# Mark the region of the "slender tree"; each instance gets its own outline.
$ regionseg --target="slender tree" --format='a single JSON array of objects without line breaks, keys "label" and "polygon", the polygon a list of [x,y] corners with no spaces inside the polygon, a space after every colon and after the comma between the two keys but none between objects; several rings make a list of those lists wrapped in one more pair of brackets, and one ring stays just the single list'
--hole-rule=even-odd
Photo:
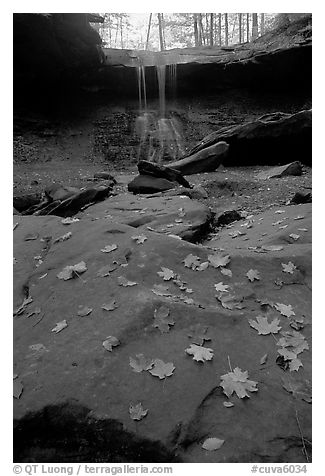
[{"label": "slender tree", "polygon": [[214,14],[212,13],[210,13],[210,46],[213,46],[214,42]]},{"label": "slender tree", "polygon": [[258,15],[257,13],[253,13],[252,16],[252,40],[255,40],[258,36]]},{"label": "slender tree", "polygon": [[148,28],[147,33],[146,46],[146,50],[148,50],[149,41],[150,33],[151,25],[152,17],[152,13],[150,13],[149,17]]},{"label": "slender tree", "polygon": [[228,31],[228,14],[226,13],[224,14],[225,28],[225,45],[228,46],[228,34],[229,36]]},{"label": "slender tree", "polygon": [[220,47],[222,44],[222,14],[220,13],[218,13],[218,41]]},{"label": "slender tree", "polygon": [[247,42],[249,42],[249,29],[250,31],[249,24],[249,13],[246,13],[246,28],[247,38]]},{"label": "slender tree", "polygon": [[239,24],[239,43],[242,43],[242,13],[240,13],[238,14]]},{"label": "slender tree", "polygon": [[260,15],[260,30],[262,36],[265,32],[265,15],[266,14],[262,13]]},{"label": "slender tree", "polygon": [[194,13],[193,16],[194,14],[194,32],[195,46],[197,47],[199,45],[199,41],[198,24],[198,14]]},{"label": "slender tree", "polygon": [[160,13],[158,13],[158,22],[159,32],[160,46],[160,50],[163,51],[164,49],[164,44],[163,31],[162,14]]}]

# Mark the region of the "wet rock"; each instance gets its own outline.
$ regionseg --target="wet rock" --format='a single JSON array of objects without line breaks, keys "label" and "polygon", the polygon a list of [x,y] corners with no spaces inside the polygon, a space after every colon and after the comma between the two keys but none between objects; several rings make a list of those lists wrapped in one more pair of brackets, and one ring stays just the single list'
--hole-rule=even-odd
[{"label": "wet rock", "polygon": [[289,203],[292,204],[298,204],[311,203],[312,201],[312,194],[309,192],[296,192],[292,198]]},{"label": "wet rock", "polygon": [[296,162],[289,163],[289,164],[278,167],[272,168],[271,170],[264,172],[259,173],[257,176],[258,179],[264,179],[264,180],[272,178],[279,178],[283,176],[298,176],[302,175],[302,166],[300,162],[298,161],[294,161]]},{"label": "wet rock", "polygon": [[[249,326],[248,319],[259,314],[261,298],[292,305],[297,315],[306,315],[303,334],[309,344],[311,337],[311,321],[306,317],[310,314],[311,292],[303,280],[297,292],[293,295],[293,286],[276,287],[273,282],[282,274],[282,264],[291,260],[305,272],[310,266],[310,244],[298,245],[284,242],[281,253],[268,252],[259,254],[247,249],[236,249],[235,240],[230,240],[230,254],[228,229],[219,243],[230,256],[228,267],[235,278],[222,277],[245,309],[224,309],[215,298],[215,284],[220,272],[211,266],[199,272],[184,266],[184,259],[190,254],[198,257],[201,263],[208,261],[211,250],[147,229],[145,233],[147,240],[140,245],[132,238],[136,234],[134,228],[101,216],[94,222],[84,214],[80,221],[69,225],[73,237],[63,243],[51,246],[39,267],[31,270],[30,260],[26,259],[14,273],[14,279],[21,282],[20,288],[15,288],[14,297],[19,306],[23,284],[20,276],[25,278],[34,306],[45,312],[45,317],[35,326],[39,317],[14,317],[14,372],[25,376],[23,396],[13,402],[15,425],[29,438],[19,439],[19,454],[29,461],[32,451],[44,461],[53,461],[53,454],[63,448],[62,439],[72,427],[78,455],[84,462],[96,446],[80,445],[78,435],[97,441],[93,420],[86,424],[85,418],[91,411],[91,418],[103,423],[99,448],[106,437],[104,422],[109,423],[107,436],[117,441],[128,442],[134,437],[145,450],[148,440],[155,442],[153,448],[164,448],[166,452],[158,454],[158,459],[175,451],[185,462],[226,462],[233,461],[262,462],[265,455],[273,461],[304,462],[301,437],[292,405],[292,398],[281,384],[282,370],[274,364],[277,347],[274,339],[261,337]],[[258,391],[249,398],[249,412],[243,412],[244,401],[233,396],[234,407],[226,410],[222,403],[226,398],[219,386],[221,375],[229,371],[229,362],[245,371],[257,382]],[[27,232],[49,233],[46,227],[53,226],[52,235],[59,236],[67,229],[57,217],[14,217],[20,223],[14,235],[14,255],[19,257],[32,256],[31,246],[40,247],[39,240],[27,242],[23,240]],[[192,343],[188,337],[195,324],[209,327],[209,345],[215,354],[211,362],[200,365],[183,352]],[[146,357],[173,363],[176,371],[164,383],[145,370],[141,375],[133,371],[129,364],[131,358],[141,353]],[[129,196],[129,202],[112,204],[115,215],[129,214],[131,208],[143,210],[154,199]],[[163,334],[153,326],[154,312],[164,305],[175,323],[169,331]],[[311,440],[311,405],[297,398],[295,402],[300,421],[304,422],[304,439]],[[87,270],[81,277],[62,282],[56,276],[64,267],[82,261],[87,264]],[[299,355],[304,367],[289,375],[294,379],[311,380],[311,350],[305,350]],[[208,435],[222,436],[226,443],[221,450],[207,454],[199,445]],[[149,413],[137,428],[128,413],[129,405],[141,401]],[[45,358],[37,359],[27,350],[36,343],[43,343],[49,350]],[[60,402],[67,403],[77,399],[83,407],[81,413],[69,407],[67,412],[52,407]],[[115,336],[122,344],[109,353],[101,345],[108,335]],[[67,316],[68,327],[57,335],[50,332],[59,320],[59,316]],[[253,284],[243,277],[250,268],[260,270],[261,280]],[[38,452],[44,429],[49,425],[46,441],[54,453]],[[109,277],[98,277],[98,270],[114,261],[118,264]],[[113,298],[118,306],[109,318],[100,307]],[[271,362],[266,372],[256,371],[260,358],[267,353]],[[80,319],[75,317],[81,305],[94,309],[90,318]],[[171,270],[181,278],[165,280],[158,274],[163,266]],[[277,313],[283,331],[290,330],[288,319]],[[127,288],[119,285],[119,276],[138,284]],[[114,242],[118,247],[110,253],[104,254],[100,250]],[[180,289],[180,279],[190,289],[192,293],[186,293]],[[138,458],[148,462],[149,454],[140,452]],[[136,455],[125,452],[126,461]],[[126,440],[120,438],[119,428],[123,430]],[[274,221],[274,213],[268,212],[270,221]],[[181,201],[192,203],[189,199],[177,197]],[[67,455],[67,459],[76,457],[74,452]],[[295,216],[294,207],[286,207]]]},{"label": "wet rock", "polygon": [[213,171],[217,169],[222,162],[226,159],[229,147],[227,143],[223,141],[217,141],[217,143],[211,145],[192,154],[187,157],[169,164],[170,167],[180,171],[183,175],[188,175],[205,172]]},{"label": "wet rock", "polygon": [[[167,192],[148,197],[140,196],[136,196],[126,193],[111,197],[103,202],[94,205],[90,208],[83,212],[78,214],[78,218],[86,218],[90,220],[104,219],[109,222],[123,223],[138,229],[140,233],[144,233],[148,230],[163,234],[172,234],[180,237],[185,240],[192,242],[196,242],[201,240],[208,234],[213,216],[210,210],[206,205],[195,200],[192,200],[183,194],[174,196],[166,196]],[[193,190],[183,188],[183,190],[190,191]]]},{"label": "wet rock", "polygon": [[238,211],[234,210],[229,210],[231,211],[226,211],[222,213],[222,214],[218,216],[216,223],[218,227],[227,225],[231,223],[242,219],[242,217],[240,213]]},{"label": "wet rock", "polygon": [[209,148],[220,141],[226,141],[229,145],[229,151],[227,159],[224,163],[226,166],[261,165],[286,164],[289,157],[293,157],[305,164],[311,165],[312,115],[312,110],[304,110],[294,114],[288,114],[280,112],[265,115],[256,120],[239,125],[228,127],[224,127],[208,135],[189,152],[195,154],[205,149]]},{"label": "wet rock", "polygon": [[164,178],[172,182],[177,182],[181,185],[187,188],[190,188],[190,184],[182,175],[179,171],[168,166],[163,166],[146,161],[139,161],[138,165],[139,175],[147,175],[156,177],[160,178]]},{"label": "wet rock", "polygon": [[13,205],[15,209],[19,212],[22,212],[35,205],[39,204],[42,198],[42,194],[40,193],[34,193],[32,194],[28,194],[16,196],[13,197]]},{"label": "wet rock", "polygon": [[115,184],[116,184],[116,180],[115,179],[109,172],[103,171],[102,172],[98,172],[94,174],[94,178],[97,179],[108,180]]},{"label": "wet rock", "polygon": [[168,190],[174,188],[178,186],[178,182],[173,182],[165,178],[148,175],[139,175],[134,178],[128,185],[128,190],[135,194],[149,194],[163,191]]},{"label": "wet rock", "polygon": [[61,201],[66,199],[80,192],[79,188],[67,186],[57,183],[53,183],[53,184],[46,188],[44,192],[46,197],[47,198],[49,202],[59,200]]}]

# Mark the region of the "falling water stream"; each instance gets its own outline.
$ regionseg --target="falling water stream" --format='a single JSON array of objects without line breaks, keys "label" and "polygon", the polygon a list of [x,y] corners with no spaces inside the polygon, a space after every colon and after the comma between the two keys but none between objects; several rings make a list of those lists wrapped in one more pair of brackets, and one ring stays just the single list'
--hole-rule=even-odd
[{"label": "falling water stream", "polygon": [[144,65],[142,64],[137,67],[137,76],[139,103],[139,115],[136,120],[135,129],[136,134],[139,139],[138,159],[146,160],[159,163],[164,159],[175,160],[180,157],[183,153],[182,137],[178,120],[172,113],[166,110],[166,82],[169,86],[168,95],[174,104],[176,99],[177,71],[177,66],[176,62],[170,65],[160,64],[155,65],[157,80],[159,100],[159,111],[155,110],[149,110],[147,102],[146,79],[146,70]]}]

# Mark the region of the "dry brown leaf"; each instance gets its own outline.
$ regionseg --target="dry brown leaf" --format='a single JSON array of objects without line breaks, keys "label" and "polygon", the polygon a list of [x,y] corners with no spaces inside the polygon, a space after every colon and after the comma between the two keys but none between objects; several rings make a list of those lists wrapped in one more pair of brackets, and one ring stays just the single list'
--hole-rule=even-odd
[{"label": "dry brown leaf", "polygon": [[104,342],[102,344],[105,349],[111,352],[113,349],[113,347],[120,345],[120,342],[116,337],[112,336],[108,336]]}]

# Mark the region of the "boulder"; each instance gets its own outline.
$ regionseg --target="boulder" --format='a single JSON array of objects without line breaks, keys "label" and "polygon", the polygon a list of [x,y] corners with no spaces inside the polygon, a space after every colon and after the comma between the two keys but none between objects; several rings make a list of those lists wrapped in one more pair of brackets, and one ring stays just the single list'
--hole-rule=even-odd
[{"label": "boulder", "polygon": [[163,191],[168,190],[174,188],[178,186],[178,182],[173,182],[164,178],[160,177],[156,177],[152,175],[137,175],[128,185],[128,190],[135,194],[149,194]]},{"label": "boulder", "polygon": [[278,167],[273,168],[268,171],[259,173],[256,178],[261,179],[279,178],[283,176],[287,176],[289,175],[294,176],[298,176],[302,175],[302,166],[300,162],[296,161],[295,162],[289,163],[289,164]]},{"label": "boulder", "polygon": [[105,171],[101,171],[94,174],[94,177],[95,179],[108,180],[112,182],[112,184],[116,184],[116,180],[115,179],[110,173]]},{"label": "boulder", "polygon": [[57,183],[53,183],[53,184],[47,187],[44,192],[47,199],[50,202],[58,200],[62,201],[80,192],[79,188],[67,186]]},{"label": "boulder", "polygon": [[180,171],[183,175],[188,175],[205,172],[213,171],[217,169],[221,163],[223,163],[226,158],[229,147],[227,143],[223,141],[218,141],[217,143],[210,146],[190,155],[187,157],[169,164],[169,167],[173,168]]},{"label": "boulder", "polygon": [[37,205],[41,202],[42,198],[42,194],[40,193],[34,193],[32,194],[26,194],[15,196],[13,198],[13,202],[14,210],[15,208],[18,212],[22,212],[33,206]]},{"label": "boulder", "polygon": [[[24,215],[34,214],[39,216],[46,215],[54,215],[64,217],[72,216],[79,212],[82,209],[106,198],[110,195],[112,188],[104,186],[99,186],[95,188],[91,188],[75,193],[67,198],[62,200],[58,199],[50,202],[43,202],[38,206],[23,212]],[[61,192],[60,188],[59,192]]]},{"label": "boulder", "polygon": [[312,110],[304,110],[293,114],[288,114],[280,112],[265,115],[256,120],[235,126],[228,127],[224,127],[208,135],[191,150],[189,156],[209,148],[220,141],[226,141],[229,145],[229,151],[224,166],[263,165],[288,164],[288,157],[293,157],[304,164],[311,165],[312,123]]},{"label": "boulder", "polygon": [[310,203],[312,202],[312,194],[309,192],[304,192],[298,191],[300,192],[296,192],[290,201],[290,204],[295,204],[295,205],[299,204]]},{"label": "boulder", "polygon": [[138,162],[138,169],[140,175],[147,175],[156,177],[160,178],[164,178],[172,182],[178,182],[182,186],[187,188],[191,188],[189,183],[182,175],[179,171],[168,166],[164,166],[156,164],[143,160]]}]

